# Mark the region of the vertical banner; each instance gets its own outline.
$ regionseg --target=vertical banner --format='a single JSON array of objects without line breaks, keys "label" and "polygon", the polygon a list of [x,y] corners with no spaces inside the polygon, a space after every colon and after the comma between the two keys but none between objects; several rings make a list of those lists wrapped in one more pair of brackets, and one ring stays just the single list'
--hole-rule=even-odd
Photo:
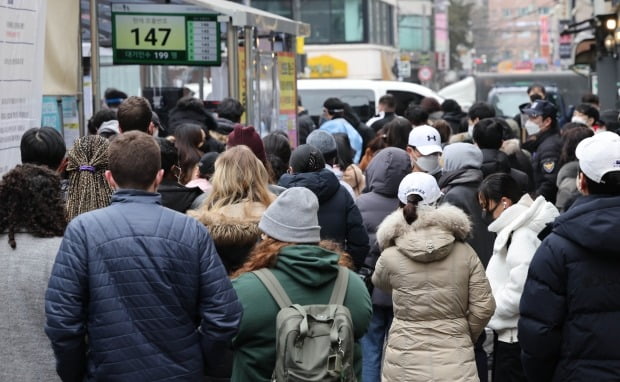
[{"label": "vertical banner", "polygon": [[296,75],[295,53],[281,52],[277,52],[277,70],[279,89],[279,109],[278,128],[286,131],[289,137],[289,141],[294,148],[297,144],[297,131],[296,118],[297,114]]},{"label": "vertical banner", "polygon": [[[568,34],[562,35],[561,33],[558,40],[559,42],[559,58],[562,60],[566,60],[571,59],[572,55],[572,34]],[[571,23],[571,21],[567,19],[563,20],[559,20],[559,31],[561,32],[565,30]]]},{"label": "vertical banner", "polygon": [[41,122],[42,100],[42,84],[45,40],[46,2],[42,0],[0,0],[0,176],[20,162],[20,152],[19,148],[21,137],[25,131],[32,127],[39,127]]},{"label": "vertical banner", "polygon": [[548,59],[550,56],[550,48],[549,17],[546,15],[540,15],[540,56]]}]

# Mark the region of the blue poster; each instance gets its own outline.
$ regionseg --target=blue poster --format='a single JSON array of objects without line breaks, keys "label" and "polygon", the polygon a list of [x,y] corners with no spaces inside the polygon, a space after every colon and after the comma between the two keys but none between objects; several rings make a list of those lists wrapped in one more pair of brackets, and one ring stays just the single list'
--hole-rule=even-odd
[{"label": "blue poster", "polygon": [[62,134],[63,133],[61,124],[63,120],[60,118],[59,109],[58,97],[54,96],[43,96],[42,106],[41,123],[41,127],[52,127]]}]

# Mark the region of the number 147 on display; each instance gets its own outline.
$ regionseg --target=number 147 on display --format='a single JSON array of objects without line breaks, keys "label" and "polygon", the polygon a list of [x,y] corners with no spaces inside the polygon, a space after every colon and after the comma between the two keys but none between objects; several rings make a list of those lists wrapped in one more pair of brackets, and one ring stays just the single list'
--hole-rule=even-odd
[{"label": "number 147 on display", "polygon": [[[165,46],[167,42],[171,32],[171,28],[150,28],[144,37],[144,42],[149,43],[153,46],[157,45],[158,40],[157,35],[161,39],[163,34],[163,40],[161,43],[161,47]],[[141,41],[140,36],[140,32],[139,28],[135,28],[130,30],[131,33],[134,34],[135,42],[136,45],[139,46]]]}]

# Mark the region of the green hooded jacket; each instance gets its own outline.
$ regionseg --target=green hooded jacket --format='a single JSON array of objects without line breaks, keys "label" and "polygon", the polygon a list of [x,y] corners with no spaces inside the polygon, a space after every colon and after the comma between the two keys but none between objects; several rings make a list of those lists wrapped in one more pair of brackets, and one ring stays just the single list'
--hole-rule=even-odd
[{"label": "green hooded jacket", "polygon": [[[234,360],[232,382],[262,381],[269,382],[276,362],[276,317],[280,308],[260,281],[253,273],[246,273],[233,280],[233,286],[243,307],[243,316],[237,337],[233,340]],[[294,245],[283,248],[279,254],[277,262],[272,271],[293,302],[303,305],[328,303],[338,271],[338,254],[313,245]],[[347,292],[344,303],[351,313],[356,341],[354,358],[356,374],[361,382],[361,348],[357,341],[365,334],[371,318],[372,308],[370,297],[366,288],[359,276],[350,271]]]}]

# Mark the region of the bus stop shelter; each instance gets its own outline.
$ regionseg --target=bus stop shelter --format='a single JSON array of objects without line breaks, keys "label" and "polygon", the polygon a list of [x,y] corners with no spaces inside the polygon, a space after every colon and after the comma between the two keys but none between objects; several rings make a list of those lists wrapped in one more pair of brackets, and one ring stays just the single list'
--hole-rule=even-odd
[{"label": "bus stop shelter", "polygon": [[[120,27],[118,15],[145,14],[151,12],[170,15],[186,13],[208,14],[216,18],[218,24],[218,58],[208,64],[211,95],[207,99],[215,101],[230,97],[240,100],[246,109],[243,123],[254,126],[263,135],[276,129],[282,129],[288,132],[293,144],[297,143],[296,130],[297,99],[296,82],[296,38],[308,36],[310,32],[309,25],[240,4],[222,0],[189,0],[181,4],[162,4],[112,3],[112,27],[116,34],[114,45],[118,45],[121,38],[127,39],[128,31],[135,32],[130,37],[138,42],[137,28],[129,29]],[[149,100],[161,99],[164,94],[157,94],[158,90],[176,85],[162,80],[155,81],[150,73],[154,70],[160,71],[172,64],[151,62],[143,68],[147,75],[142,75],[142,89],[150,89]],[[94,95],[102,94],[99,84],[99,48],[94,40],[91,45],[91,63]],[[118,46],[114,53],[114,64],[127,62],[117,59]],[[96,25],[91,25],[91,36],[98,36]],[[95,110],[99,100],[95,97]],[[97,19],[96,15],[91,15],[91,19]],[[146,18],[137,21],[145,22]]]}]

